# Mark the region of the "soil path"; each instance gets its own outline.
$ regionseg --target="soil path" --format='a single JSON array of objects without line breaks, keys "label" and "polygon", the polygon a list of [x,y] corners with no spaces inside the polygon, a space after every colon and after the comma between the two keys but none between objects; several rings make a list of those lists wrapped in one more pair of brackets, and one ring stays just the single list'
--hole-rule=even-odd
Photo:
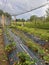
[{"label": "soil path", "polygon": [[3,35],[1,31],[3,30],[1,28],[0,30],[0,65],[9,65],[7,59],[4,47],[4,44]]}]

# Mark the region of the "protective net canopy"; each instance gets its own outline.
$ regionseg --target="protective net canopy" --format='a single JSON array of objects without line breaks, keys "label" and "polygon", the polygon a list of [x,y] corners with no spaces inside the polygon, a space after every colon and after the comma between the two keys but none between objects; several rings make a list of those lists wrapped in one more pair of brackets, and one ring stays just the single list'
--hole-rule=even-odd
[{"label": "protective net canopy", "polygon": [[16,14],[17,15],[31,10],[45,4],[46,2],[47,4],[47,0],[0,0],[0,9],[4,11],[10,13],[8,14],[15,15]]}]

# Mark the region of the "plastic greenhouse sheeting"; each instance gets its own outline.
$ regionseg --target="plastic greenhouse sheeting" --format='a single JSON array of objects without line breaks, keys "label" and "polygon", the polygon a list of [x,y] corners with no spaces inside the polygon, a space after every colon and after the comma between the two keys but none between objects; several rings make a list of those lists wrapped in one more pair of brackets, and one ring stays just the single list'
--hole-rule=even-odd
[{"label": "plastic greenhouse sheeting", "polygon": [[21,14],[22,13],[30,10],[40,6],[48,2],[46,1],[48,0],[0,0],[0,9],[1,9],[6,12],[10,13],[11,15],[14,14]]}]

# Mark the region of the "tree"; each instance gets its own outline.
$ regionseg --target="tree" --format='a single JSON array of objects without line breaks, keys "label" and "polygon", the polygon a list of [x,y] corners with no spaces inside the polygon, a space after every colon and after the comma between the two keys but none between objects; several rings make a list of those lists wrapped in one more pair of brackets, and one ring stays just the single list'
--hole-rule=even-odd
[{"label": "tree", "polygon": [[4,13],[1,9],[0,11],[0,15],[2,15]]},{"label": "tree", "polygon": [[25,22],[25,19],[16,19],[16,21],[21,22]]},{"label": "tree", "polygon": [[0,10],[0,15],[2,15],[2,14],[10,18],[11,20],[11,15],[10,14],[6,12],[4,14],[4,11]]},{"label": "tree", "polygon": [[36,17],[38,16],[34,15],[30,17],[30,21],[32,21],[38,18]]},{"label": "tree", "polygon": [[30,21],[34,21],[36,25],[36,21],[38,17],[35,15],[34,15],[30,17]]},{"label": "tree", "polygon": [[49,17],[49,7],[46,11],[47,16]]},{"label": "tree", "polygon": [[46,12],[47,15],[46,20],[47,21],[49,21],[49,7]]},{"label": "tree", "polygon": [[5,14],[4,12],[4,15],[11,19],[11,15],[10,14],[6,12]]},{"label": "tree", "polygon": [[22,19],[22,22],[25,22],[25,19]]}]

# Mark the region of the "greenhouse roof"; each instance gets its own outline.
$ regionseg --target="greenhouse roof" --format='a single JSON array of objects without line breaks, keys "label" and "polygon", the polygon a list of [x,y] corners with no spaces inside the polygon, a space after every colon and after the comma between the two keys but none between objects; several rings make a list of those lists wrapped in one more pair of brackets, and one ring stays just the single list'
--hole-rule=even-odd
[{"label": "greenhouse roof", "polygon": [[5,12],[7,12],[11,14],[11,15],[15,15],[16,14],[17,15],[29,12],[33,10],[41,7],[47,5],[48,1],[46,0],[0,0],[0,9],[4,11]]}]

